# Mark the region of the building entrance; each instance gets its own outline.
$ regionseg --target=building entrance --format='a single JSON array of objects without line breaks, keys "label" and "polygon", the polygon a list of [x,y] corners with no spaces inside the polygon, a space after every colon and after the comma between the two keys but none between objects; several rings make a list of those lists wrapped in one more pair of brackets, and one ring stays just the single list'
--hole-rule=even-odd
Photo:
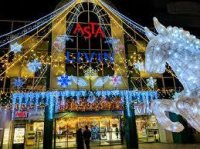
[{"label": "building entrance", "polygon": [[69,148],[76,147],[76,130],[81,127],[84,132],[84,128],[87,124],[91,132],[91,146],[111,145],[120,144],[121,144],[121,135],[120,123],[120,119],[119,117],[105,116],[87,116],[81,117],[65,117],[57,120],[56,123],[56,146],[60,148]]}]

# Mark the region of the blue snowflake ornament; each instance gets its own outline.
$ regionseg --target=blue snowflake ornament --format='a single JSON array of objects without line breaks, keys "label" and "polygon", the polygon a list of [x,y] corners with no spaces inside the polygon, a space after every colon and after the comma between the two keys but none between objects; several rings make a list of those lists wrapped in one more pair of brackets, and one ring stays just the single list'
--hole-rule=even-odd
[{"label": "blue snowflake ornament", "polygon": [[35,59],[35,60],[32,61],[27,64],[28,69],[32,72],[35,72],[39,70],[39,68],[40,70],[42,66],[41,62]]},{"label": "blue snowflake ornament", "polygon": [[25,83],[23,79],[18,77],[19,78],[15,78],[13,82],[13,86],[16,88],[21,88]]},{"label": "blue snowflake ornament", "polygon": [[14,52],[15,54],[19,52],[21,52],[22,46],[23,45],[21,45],[16,42],[15,44],[11,44],[10,49],[10,51]]},{"label": "blue snowflake ornament", "polygon": [[63,88],[65,88],[69,86],[70,84],[71,86],[71,77],[70,77],[66,75],[62,75],[62,76],[57,77],[57,84]]}]

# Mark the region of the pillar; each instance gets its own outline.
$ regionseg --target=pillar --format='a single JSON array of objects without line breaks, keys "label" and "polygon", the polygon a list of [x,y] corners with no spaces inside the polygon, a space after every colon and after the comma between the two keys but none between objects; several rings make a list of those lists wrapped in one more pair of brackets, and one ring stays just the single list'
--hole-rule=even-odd
[{"label": "pillar", "polygon": [[[47,106],[46,104],[44,118],[44,127],[43,144],[43,149],[52,149],[53,141],[53,117],[54,109],[52,114],[52,110],[51,108],[53,107],[50,107],[50,100]],[[47,66],[46,79],[46,90],[49,90],[50,88],[50,79],[51,65],[49,65]],[[48,56],[51,56],[51,46],[52,48],[51,34],[49,35],[48,52]]]}]

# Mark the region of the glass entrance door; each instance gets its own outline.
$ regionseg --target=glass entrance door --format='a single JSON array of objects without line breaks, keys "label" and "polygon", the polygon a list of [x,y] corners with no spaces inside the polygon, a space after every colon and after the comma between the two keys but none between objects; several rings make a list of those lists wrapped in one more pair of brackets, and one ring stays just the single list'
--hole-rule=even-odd
[{"label": "glass entrance door", "polygon": [[88,126],[90,131],[91,131],[91,146],[110,145],[117,144],[121,144],[120,132],[120,119],[116,117],[108,116],[87,116],[85,117],[71,117],[58,119],[56,122],[56,146],[60,148],[67,148],[76,147],[76,131],[81,127],[84,132],[86,124]]}]

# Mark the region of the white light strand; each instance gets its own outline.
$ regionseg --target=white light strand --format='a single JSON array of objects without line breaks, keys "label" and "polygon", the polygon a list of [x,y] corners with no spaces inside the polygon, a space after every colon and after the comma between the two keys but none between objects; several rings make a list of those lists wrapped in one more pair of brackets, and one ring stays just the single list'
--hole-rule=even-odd
[{"label": "white light strand", "polygon": [[[6,34],[0,36],[0,38],[4,38],[2,37],[6,38],[1,41],[0,42],[0,47],[2,47],[14,41],[15,41],[20,38],[37,29],[50,21],[57,15],[64,10],[70,6],[76,1],[74,0],[72,0],[72,1],[68,3],[62,7],[51,13],[31,23],[15,30]],[[10,39],[10,35],[13,35],[14,33],[15,37],[15,38]],[[21,32],[19,31],[22,30]],[[20,33],[15,33],[18,32]]]}]

